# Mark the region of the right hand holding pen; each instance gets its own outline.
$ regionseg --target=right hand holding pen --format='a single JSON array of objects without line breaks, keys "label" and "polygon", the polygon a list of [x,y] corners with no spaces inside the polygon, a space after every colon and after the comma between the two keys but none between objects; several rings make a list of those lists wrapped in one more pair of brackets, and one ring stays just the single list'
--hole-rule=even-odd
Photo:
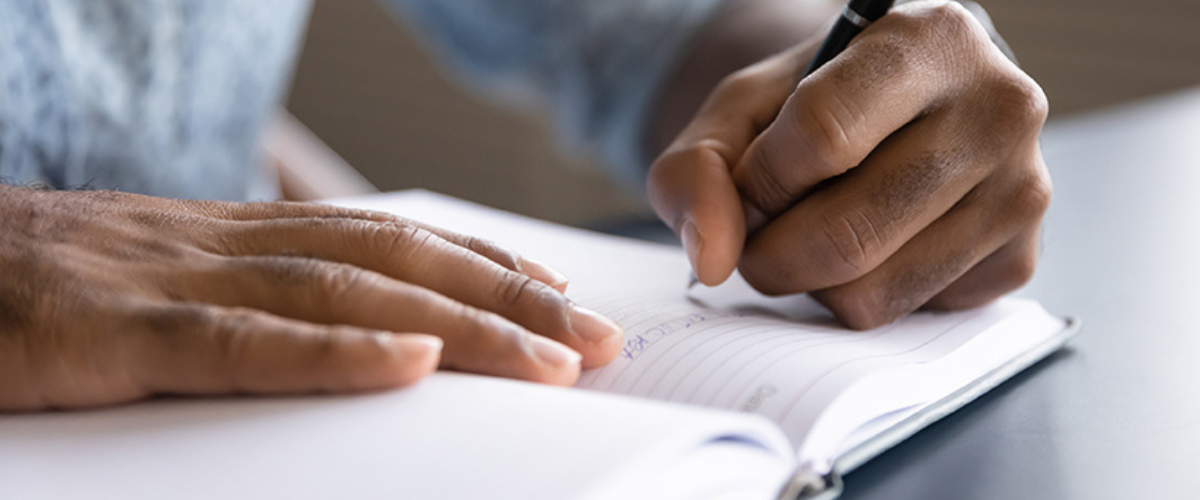
[{"label": "right hand holding pen", "polygon": [[844,53],[796,85],[821,40],[815,39],[729,76],[717,87],[688,126],[655,162],[649,174],[649,195],[658,215],[681,236],[698,278],[707,285],[720,284],[737,268],[752,286],[767,294],[809,293],[850,327],[864,329],[886,324],[921,307],[956,309],[982,305],[1022,285],[1031,277],[1036,261],[1040,220],[1049,203],[1050,183],[1037,140],[1048,111],[1043,91],[992,44],[984,27],[961,6],[943,0],[902,5],[858,35]]}]

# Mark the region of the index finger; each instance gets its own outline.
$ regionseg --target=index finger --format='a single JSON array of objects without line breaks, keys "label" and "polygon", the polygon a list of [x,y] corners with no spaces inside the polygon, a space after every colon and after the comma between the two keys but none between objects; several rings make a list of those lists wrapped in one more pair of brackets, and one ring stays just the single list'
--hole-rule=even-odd
[{"label": "index finger", "polygon": [[458,233],[415,220],[384,212],[308,202],[271,202],[237,203],[208,201],[172,200],[171,202],[222,220],[246,222],[261,222],[285,219],[303,220],[308,219],[354,220],[419,227],[443,239],[484,257],[510,270],[525,274],[561,292],[566,292],[567,277],[542,263],[522,256],[512,250],[488,240]]}]

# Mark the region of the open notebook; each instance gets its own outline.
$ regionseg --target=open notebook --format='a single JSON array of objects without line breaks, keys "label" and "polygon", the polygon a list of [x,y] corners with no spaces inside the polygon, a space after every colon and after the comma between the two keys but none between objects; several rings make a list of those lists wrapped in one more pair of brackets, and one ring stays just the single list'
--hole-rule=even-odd
[{"label": "open notebook", "polygon": [[626,344],[616,362],[583,374],[576,391],[464,374],[438,373],[410,389],[358,396],[211,400],[163,400],[94,412],[0,417],[0,496],[19,498],[155,498],[278,497],[590,499],[615,498],[812,498],[837,496],[842,475],[1061,347],[1078,328],[1075,322],[1054,317],[1030,300],[1006,299],[977,310],[944,314],[921,313],[873,331],[855,332],[838,327],[829,313],[805,297],[766,299],[754,293],[739,279],[716,289],[685,292],[689,271],[685,256],[676,248],[605,236],[528,219],[426,192],[416,191],[345,200],[339,204],[388,211],[497,241],[554,267],[571,277],[569,297],[618,321],[626,328]]}]

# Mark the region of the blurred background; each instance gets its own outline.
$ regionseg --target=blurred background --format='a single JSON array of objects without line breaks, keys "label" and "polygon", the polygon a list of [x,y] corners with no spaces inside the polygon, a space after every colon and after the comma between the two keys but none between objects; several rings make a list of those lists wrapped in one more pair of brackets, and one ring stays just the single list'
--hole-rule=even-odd
[{"label": "blurred background", "polygon": [[[550,124],[530,111],[503,107],[463,91],[442,74],[414,37],[372,0],[317,0],[288,104],[289,111],[381,190],[425,188],[552,221],[586,225],[648,212],[636,188],[616,186],[590,159],[561,149],[550,132]],[[1053,119],[1136,99],[1200,85],[1200,0],[977,0],[987,8],[999,30],[1012,46],[1025,70],[1041,83],[1050,98]]]}]

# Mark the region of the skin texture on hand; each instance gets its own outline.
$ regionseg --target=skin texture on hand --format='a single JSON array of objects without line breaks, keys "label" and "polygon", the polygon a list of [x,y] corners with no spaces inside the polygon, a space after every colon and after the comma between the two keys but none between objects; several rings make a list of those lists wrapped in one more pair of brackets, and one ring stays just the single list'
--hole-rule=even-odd
[{"label": "skin texture on hand", "polygon": [[0,337],[0,410],[33,410],[108,405],[160,394],[290,393],[364,391],[410,384],[438,367],[562,385],[573,384],[581,368],[605,364],[618,353],[621,337],[617,324],[572,304],[563,294],[566,277],[494,244],[385,214],[308,204],[178,201],[112,192],[45,192],[0,185]]},{"label": "skin texture on hand", "polygon": [[903,4],[859,35],[843,54],[797,84],[821,40],[818,36],[724,78],[688,125],[652,166],[647,184],[651,202],[662,219],[679,233],[699,279],[710,286],[724,281],[737,268],[752,286],[767,294],[809,293],[850,327],[864,329],[886,324],[919,308],[954,309],[982,306],[1030,279],[1036,262],[1040,222],[1052,191],[1037,139],[1047,114],[1046,98],[1038,86],[992,44],[985,29],[960,5],[942,0]]}]

